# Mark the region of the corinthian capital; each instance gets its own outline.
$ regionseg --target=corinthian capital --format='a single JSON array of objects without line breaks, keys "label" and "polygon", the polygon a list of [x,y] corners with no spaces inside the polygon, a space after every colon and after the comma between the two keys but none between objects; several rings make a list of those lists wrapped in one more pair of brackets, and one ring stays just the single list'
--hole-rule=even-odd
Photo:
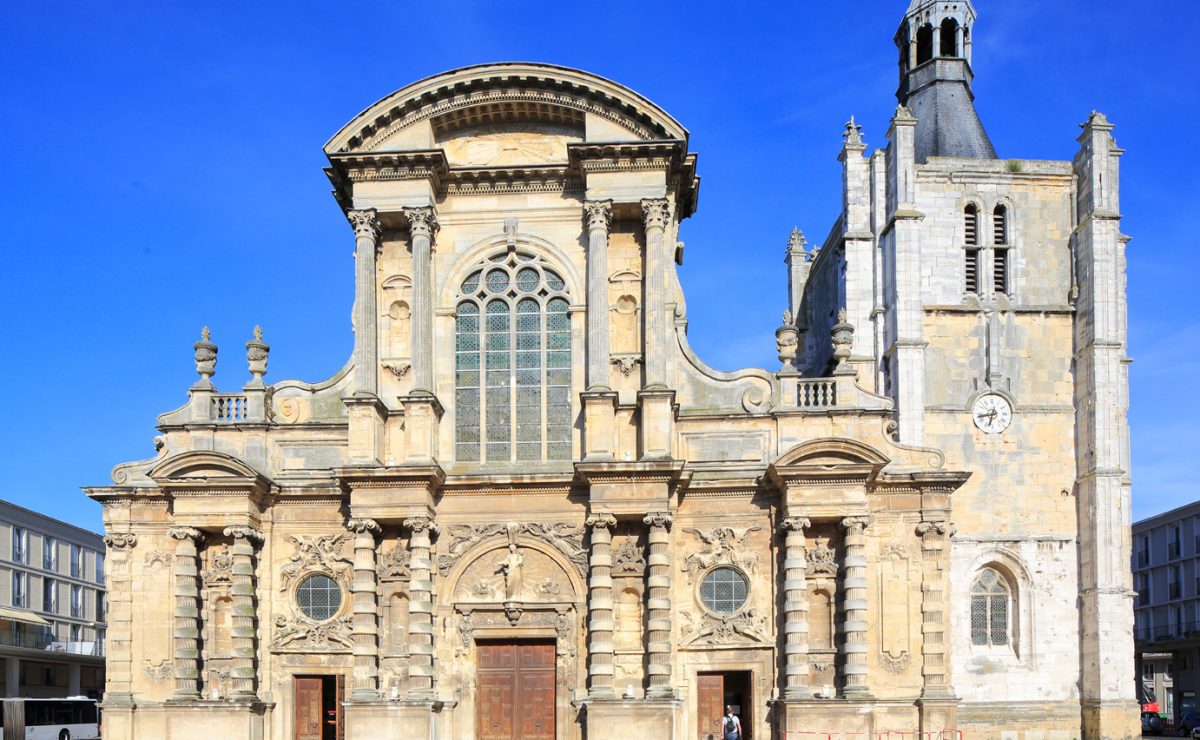
[{"label": "corinthian capital", "polygon": [[402,209],[408,222],[412,237],[425,236],[432,239],[440,227],[431,207],[421,207],[419,208],[408,208]]},{"label": "corinthian capital", "polygon": [[262,534],[258,530],[248,526],[242,525],[235,525],[227,527],[223,530],[223,534],[236,540],[245,539],[253,543],[257,542],[261,543],[264,539]]},{"label": "corinthian capital", "polygon": [[673,523],[673,516],[665,512],[653,512],[646,515],[643,519],[644,523],[652,527],[670,528]]},{"label": "corinthian capital", "polygon": [[381,531],[381,527],[375,520],[367,518],[352,518],[347,521],[346,525],[347,529],[358,534],[369,534],[376,537]]},{"label": "corinthian capital", "polygon": [[841,520],[840,525],[848,534],[858,535],[862,535],[868,525],[868,517],[847,517]]},{"label": "corinthian capital", "polygon": [[129,533],[115,533],[104,536],[103,541],[109,549],[118,550],[127,550],[132,548],[136,545],[137,539],[136,535]]},{"label": "corinthian capital", "polygon": [[585,217],[589,231],[594,230],[602,230],[607,232],[611,223],[612,213],[612,200],[601,200],[599,201],[586,201],[584,204]]},{"label": "corinthian capital", "polygon": [[665,199],[647,199],[641,201],[644,224],[646,229],[657,228],[665,228],[669,221],[671,216],[671,210],[669,201]]},{"label": "corinthian capital", "polygon": [[617,522],[615,516],[608,514],[592,514],[587,517],[585,521],[586,526],[592,529],[610,529],[615,527]]},{"label": "corinthian capital", "polygon": [[779,525],[779,530],[785,534],[793,532],[803,534],[804,530],[811,528],[811,520],[805,517],[789,517],[782,520]]},{"label": "corinthian capital", "polygon": [[436,534],[440,532],[440,528],[435,524],[431,518],[423,516],[415,516],[417,517],[406,518],[403,522],[403,526],[411,530],[413,534],[428,532],[432,534]]},{"label": "corinthian capital", "polygon": [[382,230],[375,209],[365,209],[361,210],[349,210],[346,214],[347,218],[355,232],[356,238],[366,238],[377,240]]},{"label": "corinthian capital", "polygon": [[168,533],[171,538],[182,541],[186,539],[197,541],[203,537],[203,533],[195,528],[183,526],[177,526],[170,529]]}]

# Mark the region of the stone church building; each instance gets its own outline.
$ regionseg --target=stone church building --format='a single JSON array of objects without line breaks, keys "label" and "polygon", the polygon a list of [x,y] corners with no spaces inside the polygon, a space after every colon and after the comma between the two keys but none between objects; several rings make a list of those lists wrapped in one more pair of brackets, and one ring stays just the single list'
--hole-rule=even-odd
[{"label": "stone church building", "polygon": [[1087,117],[1074,161],[999,159],[971,102],[974,10],[970,1],[912,0],[898,29],[899,103],[882,146],[871,150],[853,119],[841,133],[842,207],[820,246],[793,232],[779,284],[778,368],[721,372],[706,365],[688,345],[688,313],[678,278],[683,223],[698,209],[698,163],[682,123],[631,89],[582,71],[542,64],[492,64],[459,69],[408,85],[359,113],[327,142],[328,175],[355,242],[354,351],[344,367],[323,382],[265,381],[269,348],[260,330],[245,345],[250,381],[238,383],[241,347],[224,346],[225,391],[213,384],[219,347],[207,330],[195,345],[196,380],[183,406],[160,416],[157,456],[115,467],[112,484],[85,489],[104,506],[110,602],[105,737],[145,740],[222,737],[272,740],[718,738],[723,705],[734,705],[749,738],[869,737],[898,732],[981,738],[1125,738],[1137,734],[1130,589],[1125,266],[1118,200],[1120,149],[1103,114]]}]

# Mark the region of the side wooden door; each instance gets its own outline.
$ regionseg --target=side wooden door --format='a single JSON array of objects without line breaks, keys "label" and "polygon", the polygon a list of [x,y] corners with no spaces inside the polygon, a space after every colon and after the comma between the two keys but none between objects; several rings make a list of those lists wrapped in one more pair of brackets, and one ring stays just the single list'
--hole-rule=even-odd
[{"label": "side wooden door", "polygon": [[724,677],[720,674],[699,674],[697,682],[698,701],[697,712],[697,719],[698,739],[703,740],[722,740],[723,736],[721,730],[722,724],[721,720],[724,714]]},{"label": "side wooden door", "polygon": [[516,681],[516,657],[515,646],[510,644],[488,644],[482,643],[477,646],[477,737],[481,740],[512,740],[514,731],[514,713],[517,690]]},{"label": "side wooden door", "polygon": [[322,740],[323,730],[323,715],[322,696],[323,692],[322,679],[318,677],[296,677],[294,692],[294,710],[295,740]]},{"label": "side wooden door", "polygon": [[519,698],[517,703],[518,723],[522,731],[517,737],[523,740],[555,740],[555,648],[554,644],[541,643],[518,645],[519,658],[518,667]]}]

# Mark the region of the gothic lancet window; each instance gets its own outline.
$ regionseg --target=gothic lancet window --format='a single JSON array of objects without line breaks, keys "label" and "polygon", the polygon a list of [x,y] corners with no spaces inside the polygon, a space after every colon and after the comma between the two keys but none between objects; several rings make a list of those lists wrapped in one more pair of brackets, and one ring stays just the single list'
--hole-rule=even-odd
[{"label": "gothic lancet window", "polygon": [[971,586],[971,615],[970,619],[972,644],[978,646],[1006,647],[1011,645],[1012,604],[1011,589],[1008,582],[1001,573],[993,568],[984,568]]},{"label": "gothic lancet window", "polygon": [[456,320],[456,457],[459,462],[513,463],[571,459],[571,338],[566,287],[562,278],[533,255],[519,252],[494,255],[462,282]]}]

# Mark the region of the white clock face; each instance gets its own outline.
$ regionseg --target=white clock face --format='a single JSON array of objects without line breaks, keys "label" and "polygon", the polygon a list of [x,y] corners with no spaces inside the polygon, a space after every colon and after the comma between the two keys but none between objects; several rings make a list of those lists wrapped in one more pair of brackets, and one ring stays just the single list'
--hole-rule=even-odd
[{"label": "white clock face", "polygon": [[997,434],[1006,430],[1012,421],[1012,408],[1006,398],[996,394],[986,394],[976,400],[972,408],[972,415],[975,425],[981,430],[989,434]]}]

